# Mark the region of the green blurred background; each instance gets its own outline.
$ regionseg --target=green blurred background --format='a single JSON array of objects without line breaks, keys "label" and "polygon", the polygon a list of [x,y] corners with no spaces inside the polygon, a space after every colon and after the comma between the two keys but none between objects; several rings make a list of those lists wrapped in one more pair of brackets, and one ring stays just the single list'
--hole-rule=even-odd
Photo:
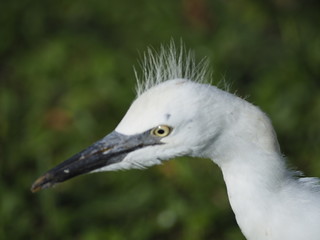
[{"label": "green blurred background", "polygon": [[272,118],[283,152],[294,166],[304,171],[308,175],[320,177],[320,27],[320,2],[316,0],[274,0],[270,1],[248,0],[161,0],[149,0],[123,1],[119,0],[67,1],[12,0],[0,2],[0,190],[1,194],[0,239],[72,239],[85,240],[108,239],[114,240],[137,239],[196,239],[243,240],[229,205],[221,173],[217,166],[207,159],[181,158],[144,171],[136,170],[85,175],[59,185],[55,188],[32,194],[29,189],[33,181],[42,173],[105,135],[114,129],[135,97],[133,65],[139,66],[137,59],[149,46],[159,47],[161,43],[168,44],[171,38],[179,42],[182,38],[187,47],[194,50],[198,58],[210,57],[215,82],[225,79],[231,86],[231,90],[262,108]]}]

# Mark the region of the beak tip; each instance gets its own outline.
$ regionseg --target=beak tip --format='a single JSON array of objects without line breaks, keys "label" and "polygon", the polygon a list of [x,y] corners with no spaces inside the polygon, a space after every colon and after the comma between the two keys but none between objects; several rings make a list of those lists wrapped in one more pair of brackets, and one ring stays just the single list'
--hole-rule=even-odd
[{"label": "beak tip", "polygon": [[43,189],[53,186],[55,184],[50,183],[50,177],[51,175],[47,173],[47,174],[44,175],[40,177],[32,184],[31,189],[30,189],[32,193],[35,193]]},{"label": "beak tip", "polygon": [[32,185],[31,189],[30,189],[32,193],[35,193],[41,190],[41,187]]}]

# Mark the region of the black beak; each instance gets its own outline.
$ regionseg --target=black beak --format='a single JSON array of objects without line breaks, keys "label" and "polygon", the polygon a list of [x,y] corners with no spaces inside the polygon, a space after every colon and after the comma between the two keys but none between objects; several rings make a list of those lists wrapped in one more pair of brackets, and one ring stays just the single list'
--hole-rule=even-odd
[{"label": "black beak", "polygon": [[120,162],[124,159],[127,154],[138,149],[148,146],[156,145],[161,143],[159,138],[150,135],[150,130],[140,134],[129,136],[118,133],[114,131],[102,139],[58,165],[37,179],[33,184],[31,188],[32,193],[47,188],[51,187],[56,184],[82,174],[88,173],[108,165]]}]

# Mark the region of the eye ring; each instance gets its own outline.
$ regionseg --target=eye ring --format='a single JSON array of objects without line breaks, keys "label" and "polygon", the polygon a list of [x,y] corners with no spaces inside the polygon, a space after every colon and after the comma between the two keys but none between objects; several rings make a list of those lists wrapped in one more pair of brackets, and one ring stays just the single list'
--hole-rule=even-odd
[{"label": "eye ring", "polygon": [[151,130],[151,134],[158,137],[165,137],[169,135],[171,133],[172,129],[172,128],[166,125],[160,125]]}]

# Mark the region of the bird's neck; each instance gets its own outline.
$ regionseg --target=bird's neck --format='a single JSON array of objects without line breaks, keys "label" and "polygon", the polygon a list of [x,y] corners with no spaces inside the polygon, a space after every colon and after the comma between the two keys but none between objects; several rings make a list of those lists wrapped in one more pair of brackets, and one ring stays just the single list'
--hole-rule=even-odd
[{"label": "bird's neck", "polygon": [[217,144],[220,151],[216,152],[212,158],[221,168],[227,188],[230,203],[235,214],[238,223],[244,234],[250,240],[249,236],[262,236],[268,234],[268,226],[265,222],[269,212],[273,197],[277,195],[284,183],[288,178],[289,174],[279,150],[278,143],[271,124],[268,118],[258,109],[252,106],[245,106],[249,108],[237,116],[236,120],[232,123],[232,127],[229,126],[230,131],[223,136]]},{"label": "bird's neck", "polygon": [[[252,236],[266,236],[266,240],[268,235],[271,230],[268,224],[275,216],[272,208],[274,204],[274,200],[280,195],[283,187],[288,179],[289,175],[284,162],[279,160],[280,156],[268,154],[264,156],[256,152],[256,154],[240,153],[238,154],[237,159],[233,159],[233,161],[239,161],[239,164],[222,164],[221,167],[226,185],[230,203],[236,217],[236,219],[242,231],[248,240],[258,238],[252,238]],[[244,157],[248,162],[242,161]]]}]

